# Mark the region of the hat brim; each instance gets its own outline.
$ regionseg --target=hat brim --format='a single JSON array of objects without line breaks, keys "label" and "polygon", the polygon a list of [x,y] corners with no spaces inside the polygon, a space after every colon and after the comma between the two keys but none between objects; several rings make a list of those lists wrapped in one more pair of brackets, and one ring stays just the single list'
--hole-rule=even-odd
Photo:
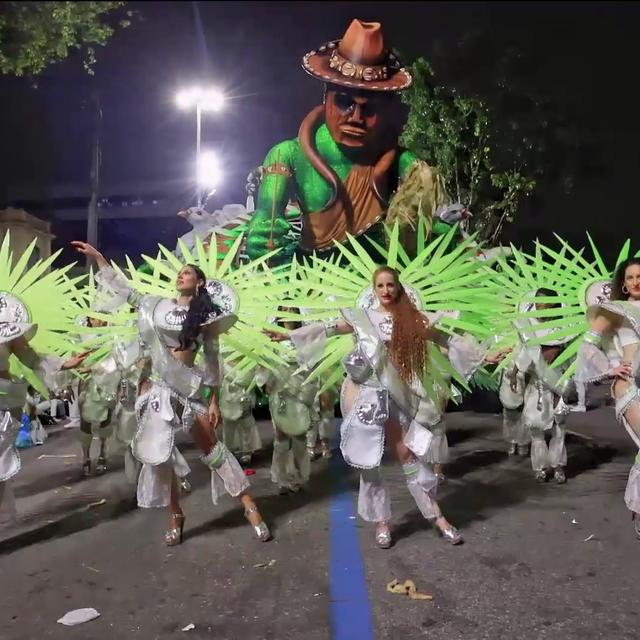
[{"label": "hat brim", "polygon": [[370,81],[351,80],[329,66],[330,54],[337,43],[329,43],[335,46],[323,45],[318,51],[314,50],[306,54],[302,60],[302,67],[308,74],[324,82],[354,89],[383,92],[398,92],[406,89],[412,84],[412,78],[409,72],[403,68],[396,69],[389,79]]},{"label": "hat brim", "polygon": [[211,327],[207,329],[210,335],[218,336],[226,332],[235,325],[238,320],[238,316],[232,313],[216,316],[212,314],[205,322],[201,323],[200,327]]}]

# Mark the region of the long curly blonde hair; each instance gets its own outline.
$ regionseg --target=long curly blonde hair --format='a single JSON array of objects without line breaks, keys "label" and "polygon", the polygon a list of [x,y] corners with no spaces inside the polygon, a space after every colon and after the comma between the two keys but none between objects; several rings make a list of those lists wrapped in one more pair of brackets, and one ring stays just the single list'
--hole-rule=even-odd
[{"label": "long curly blonde hair", "polygon": [[411,384],[416,380],[421,381],[424,377],[427,367],[429,342],[434,340],[434,332],[430,327],[428,319],[415,307],[399,280],[398,272],[393,268],[386,266],[380,266],[373,274],[372,282],[374,289],[378,275],[385,272],[392,276],[398,294],[390,310],[393,321],[393,326],[389,351],[392,362],[395,366],[404,382]]}]

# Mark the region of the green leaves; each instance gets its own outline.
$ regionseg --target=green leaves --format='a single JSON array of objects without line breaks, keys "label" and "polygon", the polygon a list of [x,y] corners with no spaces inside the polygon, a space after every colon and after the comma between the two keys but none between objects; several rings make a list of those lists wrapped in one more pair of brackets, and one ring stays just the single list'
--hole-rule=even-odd
[{"label": "green leaves", "polygon": [[[0,73],[7,75],[37,75],[51,64],[66,59],[72,49],[82,50],[85,69],[91,74],[95,58],[95,46],[105,46],[117,27],[124,28],[130,25],[130,20],[122,19],[118,22],[108,20],[114,11],[124,6],[126,2],[107,1],[99,2],[0,2]],[[132,12],[127,10],[126,17],[131,18]]]},{"label": "green leaves", "polygon": [[400,142],[427,163],[436,167],[445,180],[447,191],[454,199],[467,205],[475,215],[470,221],[471,231],[478,231],[478,239],[490,245],[497,243],[504,223],[513,221],[522,197],[531,193],[536,183],[525,164],[502,166],[499,160],[499,126],[487,106],[477,98],[461,96],[454,91],[449,92],[435,84],[433,71],[428,62],[421,58],[412,65],[413,85],[402,95],[411,110]]}]

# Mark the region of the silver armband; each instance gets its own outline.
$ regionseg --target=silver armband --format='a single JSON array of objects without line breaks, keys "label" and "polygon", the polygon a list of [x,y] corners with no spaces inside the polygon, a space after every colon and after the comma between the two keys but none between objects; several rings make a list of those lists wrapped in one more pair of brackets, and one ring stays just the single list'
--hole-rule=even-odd
[{"label": "silver armband", "polygon": [[337,322],[335,321],[324,322],[323,324],[325,332],[327,338],[337,335]]}]

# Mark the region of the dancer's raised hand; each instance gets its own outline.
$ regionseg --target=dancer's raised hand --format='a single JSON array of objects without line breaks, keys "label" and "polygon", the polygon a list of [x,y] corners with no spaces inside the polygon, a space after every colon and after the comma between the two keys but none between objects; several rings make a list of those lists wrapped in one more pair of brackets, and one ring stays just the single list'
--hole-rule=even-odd
[{"label": "dancer's raised hand", "polygon": [[94,258],[99,268],[101,268],[109,265],[105,257],[94,247],[90,244],[82,241],[72,241],[71,243],[74,248],[80,253],[89,257]]}]

